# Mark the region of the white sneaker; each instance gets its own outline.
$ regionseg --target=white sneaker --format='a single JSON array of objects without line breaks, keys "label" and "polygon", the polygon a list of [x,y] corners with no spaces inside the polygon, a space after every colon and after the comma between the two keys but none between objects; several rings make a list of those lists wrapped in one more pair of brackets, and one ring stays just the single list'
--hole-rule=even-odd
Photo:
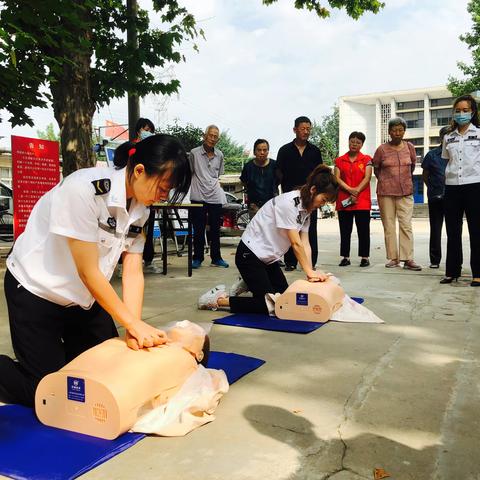
[{"label": "white sneaker", "polygon": [[244,280],[240,277],[238,277],[238,278],[232,285],[229,290],[229,296],[237,296],[241,295],[241,294],[249,291],[248,287]]},{"label": "white sneaker", "polygon": [[151,264],[145,265],[143,266],[143,270],[144,274],[159,274],[163,272],[163,271],[161,268],[157,267],[152,263]]},{"label": "white sneaker", "polygon": [[218,309],[218,298],[227,298],[228,296],[225,285],[221,284],[216,286],[210,290],[200,296],[198,300],[198,309],[207,310],[214,310],[214,311]]}]

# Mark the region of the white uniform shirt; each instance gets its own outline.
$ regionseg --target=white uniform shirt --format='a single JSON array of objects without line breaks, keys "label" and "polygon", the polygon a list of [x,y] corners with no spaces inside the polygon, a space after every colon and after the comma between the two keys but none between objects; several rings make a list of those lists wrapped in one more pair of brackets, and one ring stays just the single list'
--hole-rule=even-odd
[{"label": "white uniform shirt", "polygon": [[276,262],[287,252],[291,245],[290,241],[288,237],[287,230],[292,230],[308,232],[310,221],[310,215],[304,208],[301,201],[300,193],[297,189],[273,198],[263,205],[247,226],[246,230],[243,234],[241,239],[246,246],[264,263],[269,264]]},{"label": "white uniform shirt", "polygon": [[7,267],[20,284],[33,294],[62,306],[78,305],[88,310],[95,300],[80,278],[68,245],[67,237],[98,244],[99,268],[109,281],[112,276],[114,269],[123,251],[142,253],[145,241],[142,228],[149,216],[148,208],[132,199],[130,211],[126,210],[125,168],[120,170],[108,168],[90,168],[78,170],[67,177],[59,184],[40,198],[30,214],[25,231],[16,240],[13,250],[7,260]]},{"label": "white uniform shirt", "polygon": [[445,185],[462,185],[480,182],[480,129],[471,123],[466,132],[462,135],[456,130],[445,136],[443,141],[442,154],[442,158],[449,160],[445,172]]}]

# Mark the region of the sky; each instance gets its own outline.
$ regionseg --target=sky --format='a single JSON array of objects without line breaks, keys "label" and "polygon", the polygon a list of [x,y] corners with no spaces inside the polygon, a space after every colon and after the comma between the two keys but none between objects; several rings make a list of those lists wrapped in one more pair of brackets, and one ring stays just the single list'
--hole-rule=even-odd
[{"label": "sky", "polygon": [[[193,48],[192,42],[181,45],[181,51],[186,57],[186,63],[175,64],[168,72],[158,72],[173,76],[182,82],[179,93],[168,98],[149,96],[141,100],[141,116],[150,118],[157,127],[174,122],[184,125],[189,123],[202,128],[212,123],[229,132],[233,139],[250,151],[256,138],[269,139],[273,158],[280,146],[293,139],[293,120],[302,114],[317,121],[332,111],[340,96],[372,93],[378,91],[401,90],[444,85],[451,75],[461,77],[456,61],[470,61],[470,52],[458,36],[471,30],[471,20],[466,10],[468,0],[384,0],[387,6],[376,15],[368,13],[355,22],[344,11],[334,10],[328,19],[320,19],[312,12],[297,10],[293,7],[294,0],[281,0],[267,8],[260,0],[185,0],[180,2],[194,14],[206,38],[197,38],[198,54]],[[32,114],[36,127],[17,127],[12,130],[7,122],[0,123],[0,147],[9,148],[9,135],[36,136],[36,129],[44,130],[50,122],[58,129],[50,109],[33,109]],[[105,125],[106,119],[126,124],[128,116],[126,99],[116,100],[95,114],[94,126]],[[151,9],[150,0],[139,0],[141,7]],[[158,18],[152,13],[151,22],[158,25]]]}]

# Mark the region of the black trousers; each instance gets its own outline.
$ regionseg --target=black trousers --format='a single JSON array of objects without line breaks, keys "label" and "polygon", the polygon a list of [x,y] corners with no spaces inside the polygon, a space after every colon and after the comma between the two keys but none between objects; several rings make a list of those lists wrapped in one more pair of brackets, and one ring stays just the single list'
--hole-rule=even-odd
[{"label": "black trousers", "polygon": [[203,204],[203,208],[194,208],[191,213],[192,217],[192,223],[194,235],[193,242],[194,251],[193,252],[193,260],[204,261],[205,237],[205,233],[207,222],[209,226],[210,250],[210,255],[213,262],[221,259],[220,244],[220,228],[222,204],[213,204],[191,199],[191,203],[199,203]]},{"label": "black trousers", "polygon": [[429,217],[430,231],[429,250],[430,262],[432,265],[436,265],[440,264],[442,256],[441,245],[442,231],[445,214],[445,203],[444,199],[440,199],[436,200],[429,200],[428,203]]},{"label": "black trousers", "polygon": [[253,297],[230,297],[230,310],[234,313],[261,313],[268,314],[268,310],[265,301],[265,293],[282,293],[287,289],[288,285],[287,281],[280,267],[278,262],[268,265],[263,263],[241,240],[236,251],[235,262],[240,274],[252,293]]},{"label": "black trousers", "polygon": [[[308,235],[309,233],[309,241],[311,248],[312,264],[312,268],[314,268],[317,262],[318,256],[318,249],[317,226],[317,210],[314,210],[310,216],[310,225]],[[296,257],[292,248],[290,248],[284,256],[284,260],[286,265],[297,266],[298,262]]]},{"label": "black trousers", "polygon": [[153,260],[154,256],[154,251],[153,236],[155,216],[155,209],[151,208],[149,217],[147,222],[146,237],[143,254],[143,259],[146,265],[151,264]]},{"label": "black trousers", "polygon": [[370,257],[370,210],[337,210],[339,224],[341,241],[340,244],[340,256],[345,257],[350,257],[351,236],[353,228],[353,221],[355,221],[358,239],[358,256],[363,257]]},{"label": "black trousers", "polygon": [[470,242],[470,261],[472,276],[478,278],[480,275],[480,183],[454,186],[450,185],[445,185],[445,218],[447,238],[446,276],[451,277],[456,277],[460,276],[463,262],[462,237],[463,215],[465,214],[468,226]]},{"label": "black trousers", "polygon": [[7,403],[19,403],[30,407],[34,405],[34,396],[37,385],[44,376],[57,370],[86,350],[110,338],[119,336],[111,316],[96,303],[88,311],[78,307],[63,307],[36,296],[22,287],[7,269],[4,282],[4,287],[8,310],[12,344],[17,360],[13,360],[8,356],[0,355],[0,401]]}]

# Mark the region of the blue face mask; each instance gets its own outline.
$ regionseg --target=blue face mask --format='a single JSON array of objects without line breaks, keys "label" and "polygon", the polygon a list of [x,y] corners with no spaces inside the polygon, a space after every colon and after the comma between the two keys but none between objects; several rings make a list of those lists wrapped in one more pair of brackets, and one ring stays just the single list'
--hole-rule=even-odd
[{"label": "blue face mask", "polygon": [[147,138],[152,135],[153,135],[153,133],[149,131],[143,130],[141,130],[139,135],[141,140],[143,140]]},{"label": "blue face mask", "polygon": [[454,121],[460,126],[465,125],[469,123],[472,117],[472,113],[455,113],[453,116]]}]

